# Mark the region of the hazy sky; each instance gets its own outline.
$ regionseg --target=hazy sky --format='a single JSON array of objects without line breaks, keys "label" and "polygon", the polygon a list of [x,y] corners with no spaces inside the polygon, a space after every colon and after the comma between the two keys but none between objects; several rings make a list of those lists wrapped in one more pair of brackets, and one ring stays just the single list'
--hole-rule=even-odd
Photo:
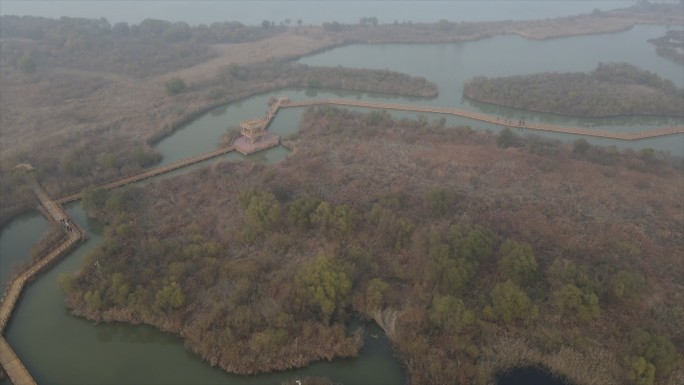
[{"label": "hazy sky", "polygon": [[186,22],[192,25],[222,21],[239,21],[245,24],[258,24],[265,20],[280,22],[289,18],[294,24],[299,18],[306,24],[317,24],[334,21],[346,23],[357,23],[361,17],[377,17],[381,23],[391,23],[395,21],[434,22],[443,19],[453,21],[470,20],[535,19],[589,12],[596,8],[604,10],[630,6],[636,4],[636,0],[516,0],[440,1],[428,0],[406,1],[380,0],[369,1],[347,0],[273,0],[250,1],[201,0],[195,1],[177,0],[173,1],[141,0],[0,0],[0,14],[29,15],[57,18],[62,16],[96,18],[105,17],[112,23],[123,21],[130,23],[138,23],[147,18]]}]

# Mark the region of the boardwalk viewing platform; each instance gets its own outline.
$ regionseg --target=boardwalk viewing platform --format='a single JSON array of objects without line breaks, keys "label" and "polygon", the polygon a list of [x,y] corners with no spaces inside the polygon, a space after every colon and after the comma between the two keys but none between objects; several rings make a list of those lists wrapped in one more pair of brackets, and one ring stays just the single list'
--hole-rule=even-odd
[{"label": "boardwalk viewing platform", "polygon": [[273,99],[267,112],[264,118],[247,120],[240,123],[242,137],[235,140],[234,147],[241,154],[246,155],[269,148],[274,147],[280,144],[280,136],[266,131],[267,127],[275,117],[280,107],[285,104],[289,103],[289,98],[285,97],[278,97]]},{"label": "boardwalk viewing platform", "polygon": [[596,137],[623,140],[637,140],[669,135],[684,133],[684,127],[670,127],[653,129],[636,132],[621,132],[555,125],[531,122],[519,122],[502,119],[498,117],[454,108],[402,104],[365,101],[346,99],[314,99],[303,101],[286,103],[279,107],[298,107],[318,105],[333,105],[382,109],[454,115],[502,126],[571,134],[575,134]]},{"label": "boardwalk viewing platform", "polygon": [[[13,277],[6,288],[0,303],[0,334],[3,334],[24,287],[36,277],[39,273],[47,268],[64,256],[80,241],[84,238],[84,233],[67,215],[58,204],[53,201],[36,181],[33,181],[33,189],[46,213],[49,215],[50,219],[64,226],[67,236],[47,254]],[[3,337],[0,336],[0,362],[13,385],[35,384],[34,380]]]}]

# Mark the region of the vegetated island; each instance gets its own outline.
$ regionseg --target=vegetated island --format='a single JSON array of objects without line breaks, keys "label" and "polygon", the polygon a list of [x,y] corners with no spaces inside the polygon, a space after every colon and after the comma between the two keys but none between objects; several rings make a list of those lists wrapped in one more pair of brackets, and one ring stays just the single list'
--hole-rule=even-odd
[{"label": "vegetated island", "polygon": [[316,360],[357,355],[361,343],[358,333],[346,331],[346,322],[359,316],[374,320],[385,329],[413,384],[489,384],[496,372],[520,365],[542,365],[578,384],[628,383],[639,384],[675,384],[683,374],[681,322],[684,318],[681,195],[684,185],[681,164],[651,150],[633,152],[592,146],[583,139],[571,144],[535,138],[524,139],[507,129],[496,135],[476,132],[467,127],[444,127],[444,120],[394,120],[387,111],[360,113],[322,105],[305,111],[300,132],[285,143],[294,150],[282,163],[268,166],[246,162],[224,163],[140,187],[108,192],[94,188],[87,190],[82,202],[87,211],[107,224],[102,245],[86,257],[80,272],[59,278],[73,314],[100,322],[146,323],[182,336],[187,347],[208,362],[235,373],[254,373],[303,366]]},{"label": "vegetated island", "polygon": [[663,79],[656,74],[625,63],[599,63],[598,67],[590,73],[544,73],[521,76],[512,76],[493,78],[478,76],[465,83],[463,93],[466,97],[478,101],[520,109],[585,117],[601,117],[644,114],[684,116],[684,90],[678,88],[669,80]]},{"label": "vegetated island", "polygon": [[649,42],[655,45],[657,54],[680,64],[684,64],[684,30],[671,30],[667,31],[666,35],[659,38],[649,40]]}]

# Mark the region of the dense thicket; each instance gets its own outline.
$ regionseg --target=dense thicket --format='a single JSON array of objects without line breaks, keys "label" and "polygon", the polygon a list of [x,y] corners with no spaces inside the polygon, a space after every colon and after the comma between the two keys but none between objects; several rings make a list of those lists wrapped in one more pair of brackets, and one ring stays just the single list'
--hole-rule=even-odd
[{"label": "dense thicket", "polygon": [[597,117],[636,114],[684,115],[684,90],[677,88],[671,81],[664,79],[653,73],[626,63],[600,63],[596,70],[589,73],[545,73],[522,76],[491,78],[479,76],[468,81],[464,87],[464,95],[475,100],[522,109],[588,117]]},{"label": "dense thicket", "polygon": [[354,69],[338,67],[317,67],[287,62],[267,62],[248,66],[232,65],[222,68],[219,72],[213,88],[208,92],[207,97],[212,98],[220,98],[234,90],[257,84],[268,84],[271,88],[280,87],[300,87],[342,90],[360,92],[368,92],[417,97],[434,97],[438,94],[437,86],[424,78],[387,70]]},{"label": "dense thicket", "polygon": [[[102,71],[140,77],[168,72],[197,64],[213,56],[209,44],[238,43],[262,39],[282,32],[282,28],[273,26],[246,26],[236,22],[224,22],[192,27],[183,22],[170,22],[159,20],[147,19],[138,24],[129,25],[123,22],[112,25],[104,18],[98,19],[70,18],[52,19],[39,17],[2,15],[0,19],[0,35],[4,39],[2,53],[8,56],[8,62],[27,72],[32,72],[36,66],[57,66],[98,72]],[[27,46],[21,39],[27,39],[39,44]]]},{"label": "dense thicket", "polygon": [[[295,149],[285,162],[272,166],[244,163],[226,163],[138,188],[107,193],[93,188],[84,195],[83,206],[108,224],[103,245],[85,259],[83,269],[74,276],[61,278],[69,306],[78,314],[95,320],[145,322],[182,335],[190,349],[208,361],[233,372],[248,373],[304,365],[312,360],[356,354],[360,341],[343,326],[356,313],[376,320],[389,335],[413,383],[486,383],[497,370],[520,364],[544,364],[580,383],[673,383],[682,375],[681,356],[684,335],[678,326],[684,318],[680,281],[684,274],[681,263],[681,172],[670,168],[659,156],[619,155],[610,166],[586,161],[593,146],[518,138],[519,148],[497,148],[495,137],[462,128],[444,128],[442,122],[395,120],[386,112],[354,113],[329,107],[317,107],[304,114],[302,132],[290,143]],[[629,159],[638,159],[653,166],[629,169]]]}]

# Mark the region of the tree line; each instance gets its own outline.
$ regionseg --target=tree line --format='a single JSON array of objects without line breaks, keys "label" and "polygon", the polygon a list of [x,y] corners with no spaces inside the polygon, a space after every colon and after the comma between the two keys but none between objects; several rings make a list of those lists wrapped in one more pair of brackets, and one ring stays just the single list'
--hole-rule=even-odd
[{"label": "tree line", "polygon": [[[247,42],[267,38],[283,31],[283,27],[246,26],[237,22],[223,22],[191,27],[186,23],[147,19],[138,24],[117,23],[112,25],[105,19],[92,19],[64,17],[57,19],[39,17],[3,15],[0,19],[0,33],[4,40],[2,53],[10,65],[30,73],[43,66],[59,66],[98,72],[102,71],[137,77],[156,75],[192,66],[215,56],[210,48],[210,44],[223,44]],[[34,45],[25,44],[21,39],[29,39]]]}]

